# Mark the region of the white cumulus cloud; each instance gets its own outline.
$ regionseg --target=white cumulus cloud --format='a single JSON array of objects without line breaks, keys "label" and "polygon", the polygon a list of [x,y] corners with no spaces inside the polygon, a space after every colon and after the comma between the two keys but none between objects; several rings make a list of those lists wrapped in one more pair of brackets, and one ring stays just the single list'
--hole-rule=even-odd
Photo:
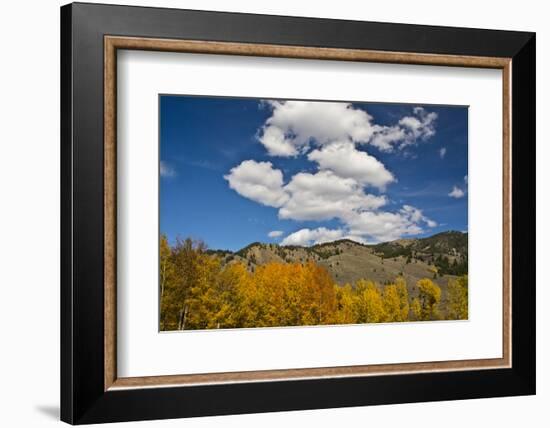
[{"label": "white cumulus cloud", "polygon": [[427,112],[423,107],[414,107],[412,116],[405,116],[399,120],[397,124],[392,126],[384,126],[376,125],[374,135],[370,143],[385,152],[392,152],[395,148],[399,149],[403,149],[408,146],[416,144],[418,140],[425,141],[434,136],[436,132],[435,126],[438,115],[434,112]]},{"label": "white cumulus cloud", "polygon": [[443,148],[440,148],[439,153],[440,158],[443,159],[445,157],[447,150],[444,146]]},{"label": "white cumulus cloud", "polygon": [[435,135],[435,123],[438,116],[436,112],[428,112],[422,107],[414,107],[413,112],[414,116],[406,116],[399,121],[399,125],[400,125],[408,130],[413,138],[425,140]]},{"label": "white cumulus cloud", "polygon": [[438,115],[434,112],[427,112],[423,107],[414,107],[412,116],[404,116],[394,125],[390,126],[375,124],[372,117],[365,110],[353,107],[352,103],[337,102],[290,101],[267,101],[266,103],[272,110],[272,114],[261,129],[259,133],[259,140],[265,147],[269,155],[274,156],[290,157],[305,153],[310,150],[312,145],[321,146],[338,141],[348,141],[357,144],[370,144],[385,152],[391,152],[396,148],[401,149],[420,140],[424,141],[435,135],[435,124]]},{"label": "white cumulus cloud", "polygon": [[317,162],[321,170],[330,170],[342,177],[355,179],[359,183],[363,185],[368,185],[384,189],[387,185],[395,180],[393,174],[386,169],[382,162],[363,151],[357,150],[351,142],[345,141],[334,143],[313,151],[307,155],[309,160]]},{"label": "white cumulus cloud", "polygon": [[283,175],[281,171],[273,168],[272,162],[257,162],[253,160],[247,160],[230,170],[229,174],[223,176],[229,183],[230,188],[234,190],[242,196],[268,206],[279,207],[283,205],[288,200],[289,196],[283,189]]},{"label": "white cumulus cloud", "polygon": [[269,155],[274,156],[289,157],[297,155],[298,151],[295,146],[294,141],[288,139],[282,129],[276,126],[268,126],[264,128],[263,133],[260,139],[261,143],[265,146]]},{"label": "white cumulus cloud", "polygon": [[424,232],[424,225],[430,228],[438,226],[436,222],[426,217],[420,209],[409,205],[404,205],[398,212],[375,211],[349,212],[344,220],[341,228],[335,229],[329,229],[322,227],[314,229],[305,228],[289,235],[282,241],[282,245],[289,245],[306,246],[343,239],[348,239],[363,243],[373,243],[391,241],[405,236],[414,235]]},{"label": "white cumulus cloud", "polygon": [[293,176],[289,184],[285,186],[285,191],[291,196],[279,210],[279,217],[283,219],[304,220],[328,220],[334,218],[344,218],[350,212],[354,211],[378,209],[388,202],[384,195],[378,196],[365,193],[357,181],[351,178],[343,178],[330,171],[320,171],[314,174],[306,173],[299,173]]},{"label": "white cumulus cloud", "polygon": [[413,223],[425,222],[428,227],[432,228],[437,226],[437,223],[425,216],[421,210],[415,207],[408,205],[403,205],[400,212],[410,219]]},{"label": "white cumulus cloud", "polygon": [[436,227],[437,223],[423,215],[421,210],[405,204],[398,212],[370,211],[351,214],[345,222],[350,234],[362,237],[372,242],[381,242],[394,240],[409,235],[415,235],[423,232],[422,224],[426,224],[429,227]]},{"label": "white cumulus cloud", "polygon": [[463,190],[456,186],[453,186],[452,190],[451,191],[448,195],[449,196],[456,199],[464,197],[465,193]]},{"label": "white cumulus cloud", "polygon": [[404,129],[398,126],[379,126],[370,142],[373,146],[377,147],[380,151],[387,152],[392,152],[394,148],[393,144],[398,141],[402,141],[406,139],[407,135]]},{"label": "white cumulus cloud", "polygon": [[281,245],[311,246],[310,245],[334,241],[342,238],[343,234],[343,231],[339,229],[328,229],[324,227],[314,229],[304,228],[287,236],[281,243]]},{"label": "white cumulus cloud", "polygon": [[[282,172],[270,162],[251,160],[245,160],[224,176],[230,187],[242,196],[259,203],[276,208],[280,219],[300,221],[326,221],[335,219],[340,223],[337,228],[303,228],[285,237],[282,241],[282,245],[309,245],[346,238],[361,242],[379,242],[422,233],[425,227],[432,228],[438,226],[435,221],[426,217],[420,209],[407,205],[388,211],[383,209],[388,203],[388,199],[383,193],[390,184],[398,180],[379,159],[364,149],[371,146],[383,152],[392,152],[428,139],[435,135],[436,113],[427,111],[421,107],[414,108],[411,115],[402,117],[391,126],[375,124],[372,117],[364,110],[355,107],[350,103],[290,101],[268,101],[264,103],[271,109],[271,114],[258,132],[258,139],[265,149],[267,154],[274,157],[305,157],[316,164],[317,169],[314,173],[303,169],[285,180]],[[283,231],[275,230],[268,233],[269,238],[283,237]],[[449,196],[461,197],[465,193],[457,187]],[[442,159],[446,153],[446,147],[438,151]],[[369,187],[376,188],[378,192],[366,192]],[[461,196],[455,196],[458,191],[462,192]]]},{"label": "white cumulus cloud", "polygon": [[374,130],[371,123],[372,117],[363,110],[354,108],[350,103],[334,102],[280,101],[272,101],[268,102],[272,109],[272,115],[267,120],[258,139],[266,148],[269,154],[273,156],[294,156],[307,149],[312,141],[319,145],[339,140],[368,141],[373,134]]}]

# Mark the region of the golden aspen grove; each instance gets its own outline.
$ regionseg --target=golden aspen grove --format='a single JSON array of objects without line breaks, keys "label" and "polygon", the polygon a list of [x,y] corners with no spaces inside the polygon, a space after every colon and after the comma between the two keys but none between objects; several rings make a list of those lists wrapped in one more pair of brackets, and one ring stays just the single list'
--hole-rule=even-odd
[{"label": "golden aspen grove", "polygon": [[446,295],[443,301],[441,287],[429,277],[423,278],[412,284],[408,284],[403,276],[397,275],[394,279],[383,284],[364,278],[342,284],[337,283],[325,266],[310,260],[299,262],[270,262],[252,266],[240,260],[224,258],[215,252],[209,251],[202,242],[177,239],[172,247],[166,237],[162,235],[160,241],[159,289],[160,299],[160,327],[161,331],[322,325],[401,322],[468,318],[468,274],[456,275],[449,278],[446,285]]}]

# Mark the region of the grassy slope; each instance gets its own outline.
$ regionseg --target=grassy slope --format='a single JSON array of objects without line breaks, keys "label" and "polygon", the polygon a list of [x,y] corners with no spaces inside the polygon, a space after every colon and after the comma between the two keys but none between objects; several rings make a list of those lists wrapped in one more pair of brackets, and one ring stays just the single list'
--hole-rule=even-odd
[{"label": "grassy slope", "polygon": [[313,261],[326,267],[338,284],[353,283],[362,278],[372,280],[381,284],[394,280],[397,276],[402,275],[406,279],[410,295],[416,295],[416,282],[422,278],[431,278],[442,288],[442,301],[445,301],[448,280],[454,275],[445,275],[434,277],[434,264],[436,259],[441,256],[451,261],[458,260],[467,261],[468,249],[468,235],[460,232],[445,232],[427,238],[415,239],[405,239],[374,245],[364,245],[348,240],[344,240],[307,247],[284,247],[274,244],[253,243],[237,252],[216,251],[225,263],[240,261],[247,265],[252,271],[256,266],[271,262],[303,263]]}]

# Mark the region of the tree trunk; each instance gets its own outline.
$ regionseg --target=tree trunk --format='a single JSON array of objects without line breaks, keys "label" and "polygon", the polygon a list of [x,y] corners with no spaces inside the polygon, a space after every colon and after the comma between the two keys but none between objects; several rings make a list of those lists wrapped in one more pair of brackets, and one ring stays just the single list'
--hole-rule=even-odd
[{"label": "tree trunk", "polygon": [[178,331],[179,330],[184,330],[188,313],[188,305],[185,305],[184,309],[180,310],[179,315]]},{"label": "tree trunk", "polygon": [[165,284],[166,270],[166,262],[162,265],[161,284],[161,298],[163,297]]},{"label": "tree trunk", "polygon": [[178,321],[178,330],[182,330],[183,316],[183,309],[181,309],[179,310]]}]

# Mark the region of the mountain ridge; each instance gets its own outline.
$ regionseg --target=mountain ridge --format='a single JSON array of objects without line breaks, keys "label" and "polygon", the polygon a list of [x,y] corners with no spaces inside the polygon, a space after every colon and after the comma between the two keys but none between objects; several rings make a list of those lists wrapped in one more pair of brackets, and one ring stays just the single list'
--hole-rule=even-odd
[{"label": "mountain ridge", "polygon": [[273,245],[288,248],[308,248],[321,247],[333,244],[342,243],[350,243],[366,247],[374,247],[386,244],[399,244],[403,245],[410,242],[427,240],[445,236],[450,236],[462,235],[467,237],[469,233],[453,230],[443,231],[427,237],[419,238],[401,238],[394,240],[381,242],[374,244],[367,244],[347,238],[340,239],[314,244],[310,246],[290,245],[283,245],[267,242],[256,241],[251,243],[240,249],[235,251],[223,249],[209,249],[208,252],[225,253],[239,253],[247,249],[256,245]]},{"label": "mountain ridge", "polygon": [[273,262],[284,263],[301,263],[314,262],[325,267],[338,284],[353,284],[360,279],[369,279],[381,284],[394,281],[397,276],[403,276],[408,284],[415,284],[420,279],[428,277],[438,283],[442,288],[446,288],[447,280],[467,273],[468,261],[468,234],[457,231],[446,231],[422,238],[408,238],[375,244],[365,244],[347,239],[343,239],[309,246],[282,246],[278,244],[254,242],[236,251],[222,250],[208,250],[209,253],[219,256],[223,264],[242,262],[251,272],[259,265]]}]

